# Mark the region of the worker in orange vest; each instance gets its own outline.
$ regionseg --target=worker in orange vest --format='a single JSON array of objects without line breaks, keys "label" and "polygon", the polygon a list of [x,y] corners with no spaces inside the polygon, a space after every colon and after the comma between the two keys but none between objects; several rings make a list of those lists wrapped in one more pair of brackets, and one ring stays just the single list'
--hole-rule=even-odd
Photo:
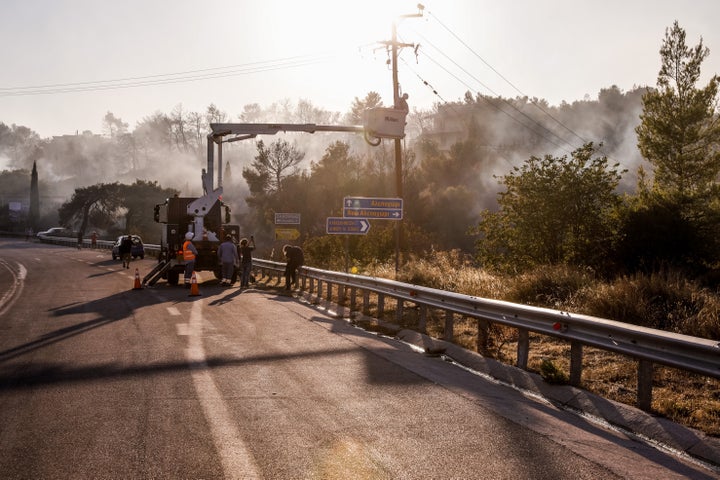
[{"label": "worker in orange vest", "polygon": [[197,250],[192,242],[194,236],[193,232],[187,232],[185,235],[185,241],[182,248],[183,258],[185,264],[184,281],[185,288],[190,288],[191,284],[191,278],[194,270],[195,260],[198,254]]}]

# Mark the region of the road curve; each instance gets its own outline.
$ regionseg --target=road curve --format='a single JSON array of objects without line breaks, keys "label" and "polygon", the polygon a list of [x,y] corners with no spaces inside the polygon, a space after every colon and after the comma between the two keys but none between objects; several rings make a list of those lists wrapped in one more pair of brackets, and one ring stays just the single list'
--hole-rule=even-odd
[{"label": "road curve", "polygon": [[13,294],[0,296],[0,469],[4,478],[109,478],[418,479],[509,479],[720,478],[716,472],[559,409],[548,403],[487,380],[442,359],[424,356],[403,343],[357,329],[273,288],[223,288],[202,272],[197,296],[189,296],[187,290],[160,282],[156,287],[134,290],[135,268],[141,277],[154,266],[151,259],[134,262],[125,270],[105,251],[83,250],[11,240],[0,240],[0,288]]}]

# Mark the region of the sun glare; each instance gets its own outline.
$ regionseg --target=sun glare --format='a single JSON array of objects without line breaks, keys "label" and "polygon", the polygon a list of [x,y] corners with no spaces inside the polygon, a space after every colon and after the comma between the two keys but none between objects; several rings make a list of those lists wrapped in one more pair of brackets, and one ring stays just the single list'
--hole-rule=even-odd
[{"label": "sun glare", "polygon": [[273,33],[284,36],[288,44],[312,45],[316,48],[323,46],[328,50],[351,47],[356,48],[364,47],[385,40],[390,40],[393,22],[402,14],[413,14],[418,12],[417,3],[405,0],[366,0],[358,3],[322,0],[308,0],[304,2],[293,2],[283,6],[280,23]]}]

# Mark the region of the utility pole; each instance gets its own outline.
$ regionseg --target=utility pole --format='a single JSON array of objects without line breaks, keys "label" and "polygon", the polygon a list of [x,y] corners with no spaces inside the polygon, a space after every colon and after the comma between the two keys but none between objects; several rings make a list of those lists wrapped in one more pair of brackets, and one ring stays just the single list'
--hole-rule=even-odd
[{"label": "utility pole", "polygon": [[[397,62],[399,49],[405,47],[410,47],[414,48],[415,44],[399,43],[397,40],[397,23],[406,18],[413,18],[422,17],[424,8],[423,4],[417,4],[418,13],[401,15],[392,23],[392,38],[390,42],[380,42],[391,47],[391,59],[393,90],[393,104],[396,109],[400,103],[400,87],[398,77],[398,69]],[[395,176],[396,194],[397,198],[403,198],[402,148],[401,139],[394,139],[395,163]],[[395,264],[395,273],[398,274],[400,265],[400,247],[402,235],[402,219],[396,223],[395,239],[396,241]]]}]

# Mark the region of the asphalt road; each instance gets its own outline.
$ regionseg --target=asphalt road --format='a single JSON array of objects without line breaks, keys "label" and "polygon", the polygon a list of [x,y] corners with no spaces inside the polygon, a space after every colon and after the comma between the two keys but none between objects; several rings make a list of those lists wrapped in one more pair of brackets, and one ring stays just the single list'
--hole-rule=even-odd
[{"label": "asphalt road", "polygon": [[206,271],[200,274],[200,296],[188,296],[188,290],[159,282],[155,287],[133,290],[136,267],[141,279],[154,265],[152,258],[132,263],[128,271],[106,251],[81,250],[15,240],[0,240],[0,477],[7,479],[256,479],[629,479],[720,478],[718,474],[684,459],[488,380],[438,358],[424,356],[403,343],[359,330],[273,288],[222,288]]}]

